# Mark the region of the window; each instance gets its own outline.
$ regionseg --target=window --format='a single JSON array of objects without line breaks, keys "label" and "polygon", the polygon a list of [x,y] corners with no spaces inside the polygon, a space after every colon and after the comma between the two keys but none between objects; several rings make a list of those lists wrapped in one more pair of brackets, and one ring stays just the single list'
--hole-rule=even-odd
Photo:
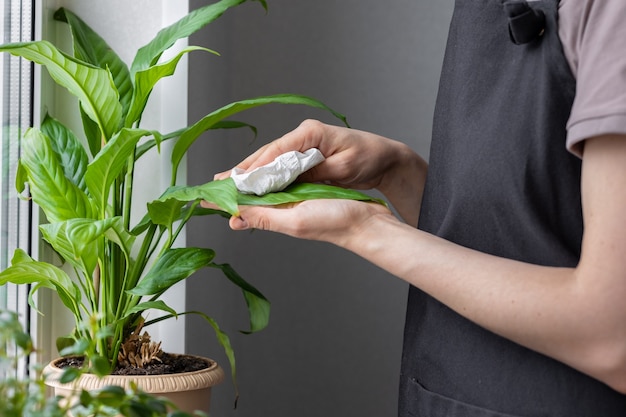
[{"label": "window", "polygon": [[[7,54],[0,54],[0,114],[2,118],[2,145],[0,149],[0,180],[1,188],[0,211],[0,270],[6,268],[15,249],[19,247],[28,250],[30,226],[28,202],[18,199],[15,190],[15,173],[20,150],[19,139],[26,128],[32,124],[32,64]],[[9,0],[4,2],[0,12],[0,25],[3,35],[3,43],[28,41],[33,39],[33,13],[31,1]],[[25,297],[21,297],[18,289],[14,287],[0,288],[0,307],[8,308],[22,313],[26,312],[24,304]]]},{"label": "window", "polygon": [[[13,252],[18,247],[29,251],[30,243],[30,203],[18,198],[15,189],[15,172],[20,151],[19,140],[24,130],[32,124],[33,105],[32,100],[33,83],[32,78],[32,64],[4,53],[0,57],[0,115],[2,128],[0,132],[2,139],[0,143],[0,271],[8,266]],[[0,7],[0,33],[2,33],[2,43],[30,41],[33,37],[33,7],[31,1],[15,0],[5,0]],[[24,327],[28,329],[29,313],[27,302],[27,288],[9,285],[0,287],[0,309],[8,309],[18,312]]]}]

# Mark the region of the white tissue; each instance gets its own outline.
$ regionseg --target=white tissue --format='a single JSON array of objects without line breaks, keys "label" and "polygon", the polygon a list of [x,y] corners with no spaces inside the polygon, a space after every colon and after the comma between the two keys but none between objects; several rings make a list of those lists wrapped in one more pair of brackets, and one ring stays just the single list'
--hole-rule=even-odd
[{"label": "white tissue", "polygon": [[237,188],[240,192],[248,194],[254,194],[261,196],[271,192],[281,191],[294,181],[301,174],[325,160],[323,154],[316,148],[312,148],[303,153],[295,151],[291,151],[280,155],[272,162],[248,172],[238,168],[234,168],[231,172],[231,177],[234,181]]}]

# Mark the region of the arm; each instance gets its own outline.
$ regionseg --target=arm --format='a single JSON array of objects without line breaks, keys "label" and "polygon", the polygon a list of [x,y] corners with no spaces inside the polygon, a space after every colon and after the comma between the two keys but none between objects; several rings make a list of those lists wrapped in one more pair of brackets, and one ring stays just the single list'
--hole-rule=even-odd
[{"label": "arm", "polygon": [[580,262],[576,269],[542,267],[494,257],[464,248],[407,227],[383,216],[372,217],[366,227],[359,227],[357,234],[350,235],[340,244],[427,292],[471,320],[494,332],[565,363],[606,383],[620,392],[626,392],[626,212],[626,137],[607,136],[586,140],[582,184],[585,231]]},{"label": "arm", "polygon": [[581,259],[577,268],[543,267],[491,256],[456,245],[413,228],[399,221],[382,207],[371,204],[337,201],[309,201],[296,206],[293,210],[282,208],[243,207],[241,218],[233,218],[230,225],[235,229],[254,227],[282,232],[296,237],[328,241],[355,253],[425,291],[476,323],[511,340],[552,357],[604,382],[620,392],[626,392],[626,212],[626,136],[613,135],[586,140],[582,185],[585,230]]}]

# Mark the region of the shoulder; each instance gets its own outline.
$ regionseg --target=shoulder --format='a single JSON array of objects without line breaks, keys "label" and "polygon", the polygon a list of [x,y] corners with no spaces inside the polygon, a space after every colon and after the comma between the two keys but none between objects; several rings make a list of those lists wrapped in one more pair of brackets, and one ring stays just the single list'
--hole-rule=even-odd
[{"label": "shoulder", "polygon": [[626,133],[626,55],[625,51],[626,29],[626,0],[559,0],[559,33],[564,51],[577,82],[577,92],[568,127],[568,147],[575,151],[586,138],[608,133]]},{"label": "shoulder", "polygon": [[[570,59],[575,75],[577,74],[578,65],[582,54],[595,50],[599,46],[598,42],[607,38],[626,39],[618,35],[626,34],[626,26],[624,22],[626,18],[626,2],[622,0],[559,0],[559,34],[568,59]],[[623,42],[615,42],[616,46],[621,44],[620,51],[623,51]]]}]

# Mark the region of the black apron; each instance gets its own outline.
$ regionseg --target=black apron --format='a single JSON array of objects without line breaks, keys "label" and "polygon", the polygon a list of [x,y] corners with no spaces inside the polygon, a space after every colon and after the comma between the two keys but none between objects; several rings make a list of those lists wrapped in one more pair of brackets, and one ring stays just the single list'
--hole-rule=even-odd
[{"label": "black apron", "polygon": [[[575,94],[576,84],[563,53],[557,30],[558,0],[532,2],[495,0],[457,0],[450,30],[436,107],[429,171],[419,225],[421,229],[461,245],[499,256],[541,265],[574,267],[579,259],[583,225],[580,198],[580,160],[566,151],[566,124]],[[399,416],[440,417],[530,416],[571,417],[626,417],[626,397],[595,380],[561,363],[502,338],[470,322],[415,287],[410,287],[401,374]]]}]

